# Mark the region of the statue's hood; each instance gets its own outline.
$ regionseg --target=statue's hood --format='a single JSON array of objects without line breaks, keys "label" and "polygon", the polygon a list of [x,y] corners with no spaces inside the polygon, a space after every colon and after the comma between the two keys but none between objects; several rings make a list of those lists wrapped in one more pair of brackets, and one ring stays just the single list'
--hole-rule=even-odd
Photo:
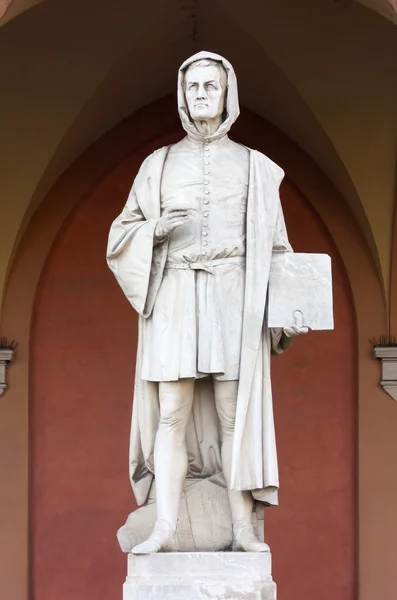
[{"label": "statue's hood", "polygon": [[[187,134],[194,139],[201,141],[212,141],[220,138],[227,134],[233,124],[236,120],[239,114],[239,108],[237,82],[235,72],[232,66],[226,59],[219,55],[211,52],[202,51],[188,58],[180,67],[178,77],[178,110],[182,125]],[[221,62],[226,71],[227,77],[226,110],[226,117],[216,132],[210,136],[206,137],[198,132],[193,122],[190,117],[185,98],[183,86],[183,75],[188,66],[201,59],[210,59]]]}]

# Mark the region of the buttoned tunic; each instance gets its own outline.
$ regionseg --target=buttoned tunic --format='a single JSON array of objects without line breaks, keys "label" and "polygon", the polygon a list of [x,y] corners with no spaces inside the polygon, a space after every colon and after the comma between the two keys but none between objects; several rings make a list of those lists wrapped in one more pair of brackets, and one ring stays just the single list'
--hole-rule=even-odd
[{"label": "buttoned tunic", "polygon": [[234,143],[226,135],[211,142],[201,142],[187,137],[170,148],[165,162],[161,184],[161,211],[168,207],[189,208],[190,219],[170,234],[166,267],[153,311],[146,324],[141,378],[150,381],[171,381],[183,378],[200,378],[212,374],[220,380],[235,380],[239,378],[243,310],[244,306],[246,214],[249,171],[249,152],[244,146]]}]

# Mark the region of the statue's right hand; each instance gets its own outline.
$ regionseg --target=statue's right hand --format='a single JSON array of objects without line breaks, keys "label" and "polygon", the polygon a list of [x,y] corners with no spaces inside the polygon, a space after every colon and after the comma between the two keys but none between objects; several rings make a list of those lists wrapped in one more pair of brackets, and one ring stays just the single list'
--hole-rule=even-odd
[{"label": "statue's right hand", "polygon": [[162,216],[157,223],[155,232],[156,236],[160,238],[168,235],[177,227],[183,224],[190,219],[190,210],[187,208],[172,208],[170,207],[165,209]]}]

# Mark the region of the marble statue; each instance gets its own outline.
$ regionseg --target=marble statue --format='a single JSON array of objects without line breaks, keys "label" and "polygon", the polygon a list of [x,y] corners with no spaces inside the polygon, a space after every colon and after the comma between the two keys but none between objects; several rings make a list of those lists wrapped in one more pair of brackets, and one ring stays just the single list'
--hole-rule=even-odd
[{"label": "marble statue", "polygon": [[[111,226],[108,247],[108,263],[127,298],[139,315],[139,334],[130,447],[130,477],[138,506],[147,506],[155,488],[155,521],[152,532],[131,550],[136,555],[178,550],[176,533],[184,489],[204,504],[201,485],[207,483],[224,490],[232,526],[231,533],[233,550],[249,552],[267,552],[269,547],[256,535],[252,520],[254,508],[275,505],[278,501],[278,473],[271,391],[270,366],[271,354],[277,355],[286,350],[292,338],[309,330],[300,322],[285,328],[267,328],[267,292],[272,255],[291,252],[279,197],[279,187],[284,175],[283,170],[263,154],[230,140],[228,133],[239,114],[237,82],[232,65],[220,55],[201,51],[184,62],[179,70],[178,89],[178,110],[186,135],[180,142],[157,150],[144,161],[136,178],[124,209]],[[200,522],[200,528],[209,538],[217,523]],[[197,550],[197,544],[193,538],[189,550]]]}]

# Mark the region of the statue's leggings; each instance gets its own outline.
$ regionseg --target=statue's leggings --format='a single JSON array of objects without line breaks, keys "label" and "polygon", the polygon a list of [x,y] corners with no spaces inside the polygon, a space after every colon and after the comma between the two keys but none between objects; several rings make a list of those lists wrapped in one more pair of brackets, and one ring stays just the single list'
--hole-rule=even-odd
[{"label": "statue's leggings", "polygon": [[[160,418],[154,451],[154,462],[156,483],[157,519],[166,520],[175,530],[177,521],[182,490],[187,471],[188,463],[186,444],[186,429],[192,408],[194,393],[195,379],[183,379],[178,381],[159,383]],[[216,408],[220,422],[222,435],[222,444],[221,455],[224,474],[227,483],[233,523],[244,520],[250,521],[253,504],[252,494],[248,491],[230,491],[233,435],[235,422],[238,381],[221,381],[213,379]]]}]

